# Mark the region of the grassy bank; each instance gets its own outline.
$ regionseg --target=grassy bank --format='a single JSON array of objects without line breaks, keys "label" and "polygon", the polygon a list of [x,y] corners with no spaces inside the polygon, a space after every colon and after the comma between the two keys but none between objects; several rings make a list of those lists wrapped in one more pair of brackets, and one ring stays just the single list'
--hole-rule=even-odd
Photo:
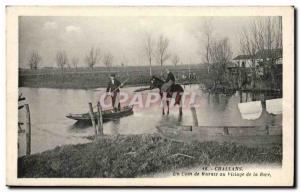
[{"label": "grassy bank", "polygon": [[92,143],[69,146],[58,147],[53,150],[48,151],[38,154],[19,158],[18,163],[18,177],[69,177],[73,178],[80,177],[136,177],[186,167],[191,167],[199,165],[235,164],[264,163],[276,163],[280,164],[282,159],[282,149],[281,145],[250,147],[227,143],[221,144],[213,142],[197,142],[185,143],[172,141],[162,138],[158,135],[133,135],[131,136],[105,136],[100,138]]},{"label": "grassy bank", "polygon": [[[73,69],[73,68],[61,70],[56,68],[46,69],[33,70],[25,69],[20,69],[19,74],[19,87],[34,87],[38,88],[42,87],[51,88],[62,88],[85,89],[101,87],[105,87],[109,79],[109,73],[116,73],[118,79],[122,81],[128,79],[126,85],[130,86],[145,85],[149,85],[150,81],[149,71],[149,67],[141,66],[129,66],[127,67],[113,67],[109,69],[103,67],[99,67],[92,69],[87,68],[83,68]],[[207,68],[197,65],[184,66],[173,67],[175,66],[167,66],[175,75],[178,82],[183,83],[198,83],[200,79],[207,78],[206,69]],[[161,70],[160,66],[154,66],[152,69],[153,75],[160,76]],[[189,72],[193,73],[193,77],[191,81],[182,77],[188,77]]]}]

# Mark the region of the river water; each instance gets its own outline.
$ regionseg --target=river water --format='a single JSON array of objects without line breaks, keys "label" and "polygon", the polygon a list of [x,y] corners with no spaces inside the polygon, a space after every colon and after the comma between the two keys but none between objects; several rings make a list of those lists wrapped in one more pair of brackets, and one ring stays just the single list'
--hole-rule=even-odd
[{"label": "river water", "polygon": [[[88,111],[88,102],[95,104],[99,97],[100,92],[91,90],[73,89],[28,88],[23,87],[18,90],[27,98],[21,103],[28,103],[30,107],[32,130],[32,153],[37,153],[54,148],[58,146],[69,144],[74,144],[90,142],[86,137],[94,135],[94,129],[89,125],[83,125],[65,117],[68,113],[84,113]],[[198,96],[196,98],[198,106],[196,108],[199,125],[260,125],[281,125],[282,115],[272,115],[264,111],[258,119],[252,120],[246,120],[242,118],[237,105],[238,103],[247,101],[258,100],[264,96],[268,99],[275,98],[279,96],[261,94],[235,93],[231,95],[217,94],[210,94],[202,92],[197,85],[185,86],[185,92],[196,92]],[[171,109],[169,115],[162,116],[161,108],[157,106],[153,106],[146,108],[134,107],[134,114],[114,121],[104,123],[104,134],[136,134],[153,133],[157,132],[155,126],[165,124],[191,125],[193,121],[189,107],[183,107],[183,115],[181,119],[178,118],[178,108]],[[19,146],[18,155],[21,156],[25,154],[25,133],[19,133]],[[25,114],[24,110],[19,110],[19,122],[24,122]],[[130,87],[124,88],[121,90],[131,94],[138,87]],[[156,92],[159,90],[151,90],[151,92]],[[23,125],[21,129],[26,129]],[[146,94],[147,90],[142,93]]]}]

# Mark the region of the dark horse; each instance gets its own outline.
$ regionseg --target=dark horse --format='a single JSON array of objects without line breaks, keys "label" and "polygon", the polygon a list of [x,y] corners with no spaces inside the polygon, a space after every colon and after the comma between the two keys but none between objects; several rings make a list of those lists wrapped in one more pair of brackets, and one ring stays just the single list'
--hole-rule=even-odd
[{"label": "dark horse", "polygon": [[[175,101],[174,105],[179,105],[179,114],[181,117],[182,113],[182,105],[181,101],[182,95],[184,91],[184,90],[181,85],[177,84],[174,84],[169,92],[165,93],[161,90],[162,86],[165,82],[157,77],[153,76],[152,76],[151,80],[150,89],[159,88],[159,93],[161,97],[161,99],[166,99],[167,109],[167,114],[169,114],[169,99],[171,99],[173,95],[174,97],[175,95]],[[165,113],[164,108],[164,104],[163,106],[162,111],[163,116]],[[163,97],[166,96],[166,98]]]}]

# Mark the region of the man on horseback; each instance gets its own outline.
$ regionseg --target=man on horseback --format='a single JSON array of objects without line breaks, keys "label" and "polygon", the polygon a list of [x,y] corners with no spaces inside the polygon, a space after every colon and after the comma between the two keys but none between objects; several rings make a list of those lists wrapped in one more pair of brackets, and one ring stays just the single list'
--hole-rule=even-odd
[{"label": "man on horseback", "polygon": [[164,84],[162,86],[161,90],[164,92],[171,92],[174,84],[175,84],[175,77],[173,73],[168,69],[166,67],[167,77]]},{"label": "man on horseback", "polygon": [[[168,74],[168,78],[164,81],[158,78],[159,77],[152,76],[150,83],[150,90],[156,88],[160,89],[159,90],[159,93],[163,103],[162,112],[163,116],[165,114],[164,109],[166,103],[167,107],[167,114],[169,114],[169,99],[171,99],[174,95],[175,101],[174,105],[179,105],[179,113],[180,117],[182,114],[182,110],[181,101],[182,95],[184,91],[181,85],[177,84],[175,84],[175,78],[173,74],[168,70],[167,69]],[[171,91],[170,89],[171,87]]]},{"label": "man on horseback", "polygon": [[115,111],[120,111],[120,89],[123,85],[120,81],[115,78],[115,74],[111,74],[110,76],[110,80],[107,86],[106,93],[107,91],[107,95],[111,95],[112,101],[112,105]]}]

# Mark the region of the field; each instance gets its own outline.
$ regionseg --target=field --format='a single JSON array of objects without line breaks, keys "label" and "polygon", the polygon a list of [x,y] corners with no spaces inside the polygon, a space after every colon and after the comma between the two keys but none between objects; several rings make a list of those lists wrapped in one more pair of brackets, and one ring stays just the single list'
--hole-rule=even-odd
[{"label": "field", "polygon": [[[129,66],[127,67],[112,67],[108,69],[104,67],[97,67],[93,69],[85,68],[71,68],[69,69],[67,68],[63,70],[56,68],[45,68],[36,70],[24,69],[19,69],[19,87],[33,87],[62,88],[87,89],[91,88],[104,87],[106,86],[109,79],[109,73],[116,73],[117,77],[121,81],[128,79],[126,83],[127,86],[149,85],[150,78],[149,74],[149,67],[141,66]],[[198,83],[202,79],[207,79],[207,71],[205,67],[200,65],[184,65],[180,66],[167,66],[174,74],[179,83]],[[160,66],[153,66],[152,69],[153,75],[160,76],[161,69]],[[192,74],[194,78],[190,79],[184,78],[184,76],[188,78],[188,74]]]},{"label": "field", "polygon": [[158,135],[130,135],[128,136],[104,136],[91,143],[58,147],[53,150],[47,151],[40,154],[36,154],[19,158],[18,163],[18,177],[31,178],[40,178],[47,177],[51,178],[64,177],[74,178],[111,177],[123,178],[145,176],[181,168],[189,168],[197,166],[212,165],[224,165],[263,164],[271,163],[281,165],[282,157],[282,145],[280,144],[251,146],[253,147],[231,143],[203,142],[196,141],[188,142],[180,142],[168,140],[163,138]]}]

